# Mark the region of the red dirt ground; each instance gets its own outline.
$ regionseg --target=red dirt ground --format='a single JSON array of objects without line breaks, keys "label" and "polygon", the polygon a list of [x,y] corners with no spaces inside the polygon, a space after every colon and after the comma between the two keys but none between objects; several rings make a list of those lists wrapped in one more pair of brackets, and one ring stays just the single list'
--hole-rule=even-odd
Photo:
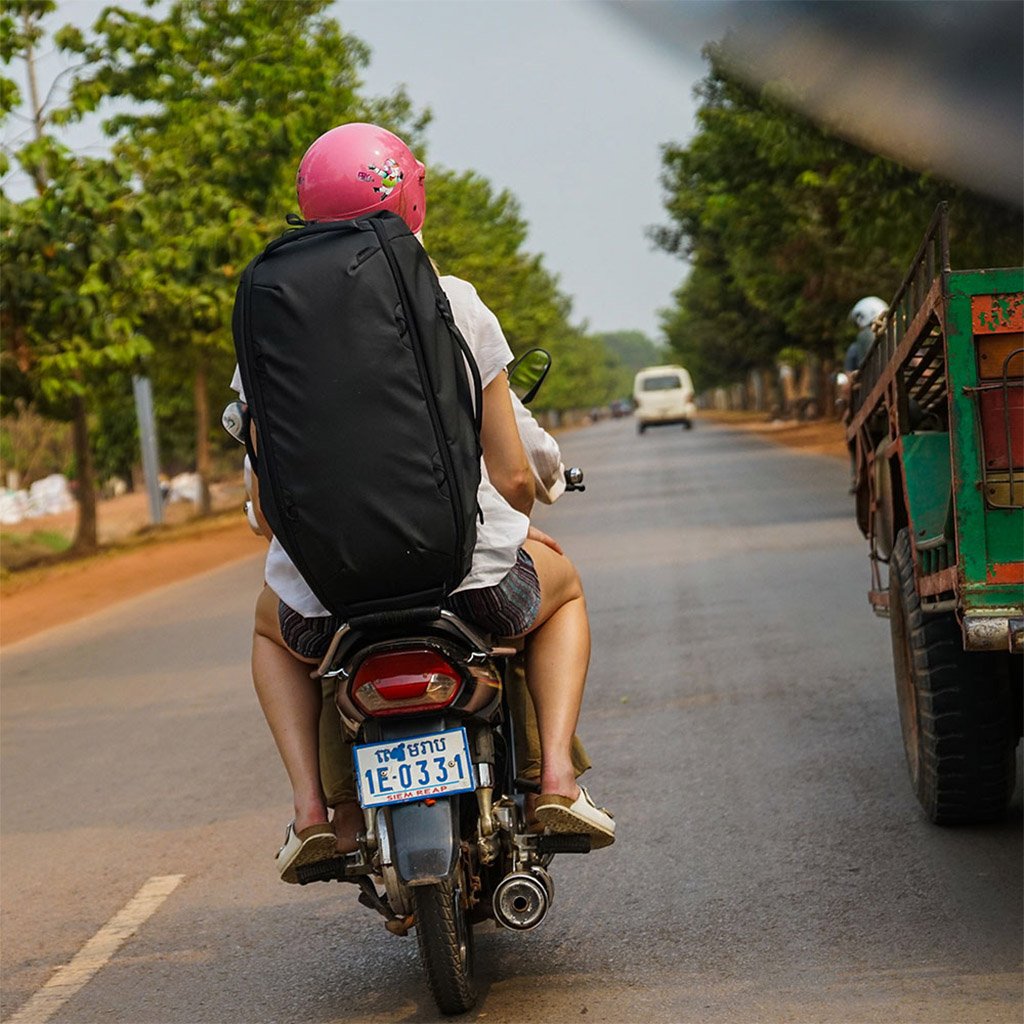
[{"label": "red dirt ground", "polygon": [[[215,485],[212,495],[215,509],[222,510],[205,520],[191,519],[192,507],[188,502],[171,504],[165,510],[166,526],[150,528],[147,495],[138,493],[99,502],[98,531],[104,548],[98,555],[81,560],[58,561],[8,574],[0,582],[0,647],[15,642],[49,627],[76,620],[115,603],[265,550],[265,541],[253,535],[240,511],[244,493],[240,482]],[[3,526],[3,536],[44,531],[73,536],[77,512],[72,511]]]},{"label": "red dirt ground", "polygon": [[[184,522],[187,506],[171,506],[168,517],[175,525],[138,535],[148,521],[145,495],[135,494],[100,503],[99,520],[101,542],[118,544],[91,558],[55,564],[14,573],[0,582],[0,647],[13,643],[48,628],[81,618],[117,602],[264,551],[265,541],[253,535],[240,511],[222,513],[204,521]],[[756,433],[769,440],[808,454],[847,457],[842,426],[838,421],[768,422],[762,413],[712,413],[704,417],[727,427]],[[3,528],[19,532],[39,530],[74,531],[74,511]],[[226,488],[222,504],[241,505],[237,487]]]}]

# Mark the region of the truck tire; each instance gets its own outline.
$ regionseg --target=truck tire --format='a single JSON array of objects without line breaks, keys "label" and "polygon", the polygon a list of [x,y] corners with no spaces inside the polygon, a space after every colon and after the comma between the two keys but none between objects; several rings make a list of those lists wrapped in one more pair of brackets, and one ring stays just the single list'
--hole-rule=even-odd
[{"label": "truck tire", "polygon": [[451,880],[413,888],[418,946],[430,990],[439,1009],[446,1014],[463,1014],[475,1004],[477,995],[474,973],[474,955],[472,925],[463,906],[460,890]]},{"label": "truck tire", "polygon": [[1003,655],[964,651],[961,630],[955,613],[926,613],[922,609],[915,578],[909,535],[905,528],[898,532],[890,564],[889,598],[894,670],[904,748],[913,789],[928,818],[938,825],[974,823],[998,819],[1005,811],[1014,789],[1016,733],[1010,675],[1010,659]]}]

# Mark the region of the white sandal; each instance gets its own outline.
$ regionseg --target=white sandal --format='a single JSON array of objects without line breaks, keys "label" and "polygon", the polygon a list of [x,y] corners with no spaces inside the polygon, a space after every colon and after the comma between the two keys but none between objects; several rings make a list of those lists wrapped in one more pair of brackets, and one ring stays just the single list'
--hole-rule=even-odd
[{"label": "white sandal", "polygon": [[580,794],[575,800],[558,794],[540,794],[534,815],[540,825],[556,834],[588,834],[591,838],[591,849],[598,849],[611,845],[615,839],[615,823],[611,814],[606,809],[597,807],[584,787],[580,786]]},{"label": "white sandal", "polygon": [[287,827],[285,841],[276,855],[276,863],[282,880],[288,883],[298,883],[296,869],[305,865],[336,857],[336,838],[332,827],[328,822],[314,824],[296,833],[293,820]]}]

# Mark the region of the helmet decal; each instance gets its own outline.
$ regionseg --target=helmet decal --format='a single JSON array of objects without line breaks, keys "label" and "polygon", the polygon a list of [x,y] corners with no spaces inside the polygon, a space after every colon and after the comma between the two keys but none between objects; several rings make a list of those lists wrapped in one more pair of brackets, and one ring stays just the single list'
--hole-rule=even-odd
[{"label": "helmet decal", "polygon": [[371,184],[378,179],[380,183],[373,185],[373,191],[377,193],[381,202],[387,199],[398,185],[402,182],[404,175],[397,161],[389,157],[382,168],[375,165],[368,165],[368,171],[360,170],[357,174],[358,180]]}]

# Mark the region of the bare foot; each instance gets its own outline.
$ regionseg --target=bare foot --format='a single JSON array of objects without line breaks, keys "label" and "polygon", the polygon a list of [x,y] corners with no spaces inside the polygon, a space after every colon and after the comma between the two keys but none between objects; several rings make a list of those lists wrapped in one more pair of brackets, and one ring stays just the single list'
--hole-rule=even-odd
[{"label": "bare foot", "polygon": [[295,831],[299,832],[315,824],[323,824],[328,822],[327,807],[321,802],[311,801],[305,804],[295,803],[294,808],[295,813],[294,822]]},{"label": "bare foot", "polygon": [[340,804],[335,807],[332,822],[335,830],[337,851],[341,854],[355,852],[358,848],[357,836],[365,827],[363,812],[359,804],[353,801]]},{"label": "bare foot", "polygon": [[544,794],[555,794],[575,800],[579,796],[580,790],[576,782],[573,768],[569,765],[561,771],[553,770],[542,770],[540,782],[540,791]]}]

